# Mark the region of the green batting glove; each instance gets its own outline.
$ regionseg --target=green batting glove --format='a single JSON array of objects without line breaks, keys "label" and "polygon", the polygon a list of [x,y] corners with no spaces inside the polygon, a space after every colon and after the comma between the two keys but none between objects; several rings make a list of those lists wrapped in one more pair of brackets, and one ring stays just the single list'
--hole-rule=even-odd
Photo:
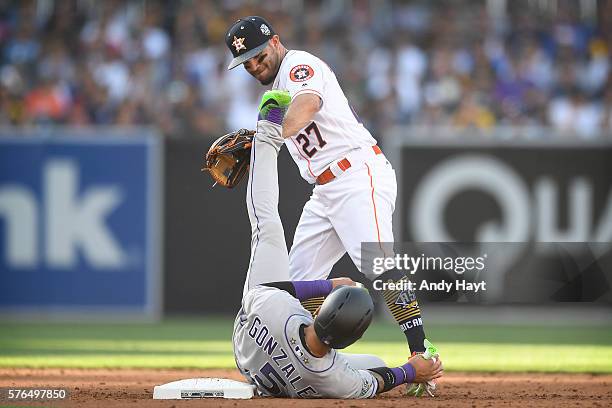
[{"label": "green batting glove", "polygon": [[435,395],[434,393],[436,389],[436,381],[430,381],[426,383],[412,384],[407,384],[405,395],[410,396],[416,397],[420,397],[426,392],[430,397],[434,397]]},{"label": "green batting glove", "polygon": [[[426,392],[433,397],[436,387],[436,383],[433,381],[425,383],[413,383],[407,385],[405,394],[408,396],[420,397]],[[430,359],[438,353],[437,347],[432,344],[429,340],[425,339],[424,342],[425,352],[421,355],[425,359]]]},{"label": "green batting glove", "polygon": [[285,114],[291,102],[291,98],[288,91],[280,90],[269,90],[264,93],[261,100],[258,110],[259,109],[258,120],[266,120],[281,126]]},{"label": "green batting glove", "polygon": [[431,359],[438,352],[437,347],[434,346],[429,340],[425,339],[424,342],[425,351],[423,354],[423,358],[426,359]]},{"label": "green batting glove", "polygon": [[404,393],[408,396],[417,397],[421,397],[425,390],[426,389],[425,384],[419,383],[420,384],[414,383],[410,384],[408,384],[406,389],[406,393]]}]

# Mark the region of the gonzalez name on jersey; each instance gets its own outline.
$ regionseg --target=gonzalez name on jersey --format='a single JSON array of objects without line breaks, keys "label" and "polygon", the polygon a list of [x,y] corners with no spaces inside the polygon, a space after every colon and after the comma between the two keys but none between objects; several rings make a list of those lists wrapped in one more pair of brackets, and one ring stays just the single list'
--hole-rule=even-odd
[{"label": "gonzalez name on jersey", "polygon": [[319,358],[314,356],[304,347],[300,333],[300,326],[313,324],[313,319],[310,313],[300,305],[300,301],[283,290],[265,286],[256,286],[247,293],[242,302],[242,308],[235,321],[233,338],[234,350],[237,365],[243,375],[256,385],[260,393],[267,396],[301,398],[370,398],[375,396],[378,388],[378,383],[370,371],[353,368],[345,356],[333,349],[323,357]]}]

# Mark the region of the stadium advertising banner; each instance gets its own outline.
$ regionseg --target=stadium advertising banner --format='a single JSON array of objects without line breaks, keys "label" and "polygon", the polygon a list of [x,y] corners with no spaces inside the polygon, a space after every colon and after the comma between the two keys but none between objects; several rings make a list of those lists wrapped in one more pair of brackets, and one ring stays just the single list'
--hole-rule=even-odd
[{"label": "stadium advertising banner", "polygon": [[[473,301],[534,303],[564,301],[612,302],[612,161],[612,145],[601,143],[541,143],[528,141],[508,143],[496,141],[473,143],[468,139],[461,142],[454,140],[437,143],[406,142],[397,147],[399,153],[393,159],[400,180],[395,225],[398,236],[395,247],[413,256],[439,252],[439,249],[423,250],[423,246],[410,243],[474,243],[464,254],[487,255],[485,279],[488,288],[477,296],[466,296]],[[440,300],[461,300],[460,291],[448,292],[444,295],[437,294],[429,297]],[[447,274],[438,270],[436,279],[443,280]],[[451,252],[462,253],[454,248]]]},{"label": "stadium advertising banner", "polygon": [[159,311],[159,226],[160,194],[159,187],[160,143],[156,136],[145,131],[125,137],[97,134],[87,137],[0,137],[0,311],[10,314],[30,314],[34,316],[103,314],[113,318],[129,316],[155,318]]}]

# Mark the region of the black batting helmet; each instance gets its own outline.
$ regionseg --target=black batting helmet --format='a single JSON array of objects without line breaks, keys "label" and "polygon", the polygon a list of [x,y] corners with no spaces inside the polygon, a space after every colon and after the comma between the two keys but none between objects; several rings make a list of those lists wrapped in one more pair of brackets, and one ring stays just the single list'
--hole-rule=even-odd
[{"label": "black batting helmet", "polygon": [[341,349],[347,347],[362,337],[371,322],[374,311],[374,305],[369,293],[365,288],[349,286],[338,286],[328,295],[321,306],[319,313],[314,321],[314,325],[315,331],[319,339],[324,343],[335,349]]}]

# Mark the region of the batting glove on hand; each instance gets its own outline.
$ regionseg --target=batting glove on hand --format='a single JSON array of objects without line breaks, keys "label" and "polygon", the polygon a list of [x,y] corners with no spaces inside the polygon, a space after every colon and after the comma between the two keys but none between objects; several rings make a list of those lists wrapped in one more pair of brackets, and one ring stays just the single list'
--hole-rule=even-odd
[{"label": "batting glove on hand", "polygon": [[281,125],[285,114],[291,102],[291,98],[289,92],[282,90],[268,90],[263,95],[259,107],[258,121],[265,120],[280,126]]},{"label": "batting glove on hand", "polygon": [[[410,396],[419,397],[426,393],[433,398],[435,396],[436,384],[435,380],[431,380],[423,383],[412,383],[407,385],[405,395]],[[435,360],[438,356],[436,347],[426,339],[424,341],[424,345],[427,350],[423,353],[413,353],[413,356],[420,354],[425,359],[433,359]]]},{"label": "batting glove on hand", "polygon": [[291,97],[287,91],[277,90],[265,91],[260,103],[259,108],[256,139],[268,143],[274,147],[278,153],[284,141],[282,134],[282,122],[285,114],[291,101]]},{"label": "batting glove on hand", "polygon": [[406,392],[405,394],[408,396],[419,397],[423,395],[426,392],[429,396],[433,397],[436,395],[434,394],[436,387],[436,382],[432,380],[425,383],[415,384],[415,383],[407,385]]}]

